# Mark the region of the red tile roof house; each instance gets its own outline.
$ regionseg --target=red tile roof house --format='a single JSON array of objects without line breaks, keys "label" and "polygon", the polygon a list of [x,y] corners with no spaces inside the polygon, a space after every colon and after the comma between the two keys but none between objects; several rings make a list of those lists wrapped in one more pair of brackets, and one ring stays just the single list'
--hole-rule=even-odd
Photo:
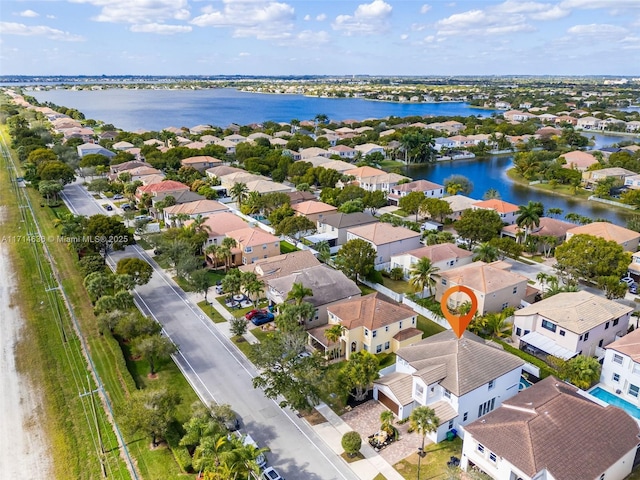
[{"label": "red tile roof house", "polygon": [[474,466],[496,480],[551,480],[623,480],[631,473],[638,449],[640,429],[636,421],[620,408],[595,402],[583,395],[576,388],[550,376],[504,402],[501,407],[464,427],[464,442],[460,468],[467,471]]},{"label": "red tile roof house", "polygon": [[315,224],[330,215],[337,212],[337,208],[333,206],[320,201],[311,200],[309,201],[305,201],[291,206],[297,216],[304,216]]},{"label": "red tile roof house", "polygon": [[473,210],[482,209],[493,210],[497,212],[503,222],[510,225],[515,223],[518,215],[517,213],[519,209],[519,206],[497,199],[486,200],[477,202],[472,205]]},{"label": "red tile roof house", "polygon": [[280,238],[258,228],[253,228],[248,226],[238,230],[229,231],[226,233],[227,237],[234,238],[237,243],[237,249],[241,254],[240,263],[245,264],[253,263],[260,259],[273,257],[281,254],[280,249]]},{"label": "red tile roof house", "polygon": [[180,182],[171,180],[165,180],[158,183],[142,186],[137,188],[135,196],[138,201],[145,192],[146,193],[152,196],[157,196],[158,193],[174,193],[191,190],[188,186]]}]

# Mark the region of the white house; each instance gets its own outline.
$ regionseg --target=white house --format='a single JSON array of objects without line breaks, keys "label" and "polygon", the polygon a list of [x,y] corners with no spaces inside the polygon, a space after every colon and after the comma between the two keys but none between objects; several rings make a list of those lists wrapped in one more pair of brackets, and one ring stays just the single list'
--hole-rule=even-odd
[{"label": "white house", "polygon": [[391,255],[419,248],[421,246],[420,242],[421,234],[400,226],[396,227],[387,223],[378,222],[353,228],[347,230],[347,241],[354,239],[361,239],[366,241],[372,245],[376,252],[375,269],[381,269],[387,268],[391,259]]},{"label": "white house", "polygon": [[366,143],[361,145],[357,145],[354,147],[357,152],[361,152],[364,158],[365,157],[374,153],[379,153],[385,157],[386,157],[386,153],[383,147],[379,145],[370,143]]},{"label": "white house", "polygon": [[426,198],[442,198],[444,194],[444,186],[436,183],[425,180],[417,180],[415,181],[393,186],[388,196],[388,200],[391,205],[397,205],[400,199],[412,192],[420,192],[424,194]]},{"label": "white house", "polygon": [[600,383],[601,388],[604,388],[619,397],[638,407],[640,400],[640,330],[635,330],[607,346],[601,372]]},{"label": "white house", "polygon": [[638,447],[640,429],[635,421],[621,409],[610,406],[602,406],[585,397],[574,387],[550,376],[503,403],[501,407],[465,427],[461,466],[464,471],[475,467],[496,480],[622,480],[631,472]]},{"label": "white house", "polygon": [[515,223],[518,216],[519,206],[497,199],[489,199],[474,203],[472,207],[474,210],[479,209],[483,209],[492,210],[498,213],[503,223],[510,225]]},{"label": "white house", "polygon": [[587,356],[604,356],[603,348],[626,334],[633,308],[584,291],[560,293],[516,311],[514,315],[513,340],[524,349],[536,353],[540,352],[565,359],[581,354]]},{"label": "white house", "polygon": [[414,265],[422,258],[427,257],[431,261],[432,265],[440,271],[446,270],[460,266],[466,265],[472,262],[473,253],[450,243],[444,243],[423,247],[391,256],[390,265],[390,269],[397,268],[402,268],[405,278],[409,278]]},{"label": "white house", "polygon": [[374,382],[374,397],[402,419],[407,418],[416,406],[428,406],[434,410],[440,422],[437,432],[428,435],[429,439],[437,443],[445,438],[447,433],[455,429],[462,437],[464,433],[461,427],[479,418],[500,406],[503,401],[517,394],[523,361],[492,342],[486,342],[467,330],[459,340],[452,331],[447,330],[427,338],[418,343],[398,349],[395,366],[383,370],[383,375]]}]

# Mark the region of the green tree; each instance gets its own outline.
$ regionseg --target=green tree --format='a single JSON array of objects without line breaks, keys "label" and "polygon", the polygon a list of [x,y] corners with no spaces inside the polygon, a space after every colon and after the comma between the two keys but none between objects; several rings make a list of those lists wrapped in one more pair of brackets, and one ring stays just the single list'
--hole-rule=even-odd
[{"label": "green tree", "polygon": [[149,263],[142,259],[134,257],[126,257],[128,258],[123,258],[118,261],[116,269],[116,274],[121,275],[127,274],[132,276],[136,285],[144,285],[149,282],[153,273],[153,268]]},{"label": "green tree", "polygon": [[516,224],[520,227],[525,229],[525,234],[524,241],[526,241],[528,235],[534,227],[539,227],[540,223],[540,218],[544,213],[544,206],[539,202],[529,201],[527,205],[519,205],[517,215]]},{"label": "green tree", "polygon": [[212,279],[207,269],[198,269],[189,273],[189,283],[196,293],[203,293],[205,302],[207,301],[208,292],[213,283]]},{"label": "green tree", "polygon": [[446,191],[451,195],[461,194],[462,195],[468,195],[472,192],[474,187],[473,182],[466,177],[462,175],[455,174],[448,177],[444,180],[444,186]]},{"label": "green tree", "polygon": [[622,282],[618,276],[612,275],[604,276],[598,277],[597,281],[597,285],[600,289],[604,290],[607,299],[623,298],[627,291],[628,287],[626,283]]},{"label": "green tree", "polygon": [[112,250],[123,250],[125,246],[133,243],[133,237],[123,223],[116,218],[100,214],[89,217],[83,232],[83,236],[90,240],[86,247],[93,251],[106,254]]},{"label": "green tree", "polygon": [[555,256],[557,263],[555,267],[561,276],[565,276],[575,284],[580,279],[594,281],[603,276],[615,276],[620,277],[625,274],[631,261],[631,254],[625,251],[623,247],[614,241],[609,241],[589,235],[580,234],[573,236],[563,244],[557,247]]},{"label": "green tree", "polygon": [[491,263],[497,260],[499,256],[499,252],[497,248],[489,242],[483,242],[475,247],[473,250],[473,261],[482,261],[487,263]]},{"label": "green tree", "polygon": [[364,195],[363,200],[363,204],[365,208],[369,210],[372,215],[376,214],[378,209],[383,207],[387,205],[387,198],[386,193],[380,190],[376,190],[374,191],[367,191]]},{"label": "green tree", "polygon": [[363,350],[350,355],[349,359],[340,371],[339,378],[342,386],[345,392],[354,397],[355,401],[361,401],[366,398],[374,380],[378,379],[379,373],[379,361],[377,357],[369,352]]},{"label": "green tree", "polygon": [[154,390],[146,389],[137,391],[133,393],[124,414],[125,419],[125,423],[129,430],[133,432],[142,432],[151,437],[152,443],[154,447],[158,446],[159,440],[165,437],[169,431],[171,425],[175,420],[175,412],[180,400],[180,394],[163,389],[156,389]]},{"label": "green tree", "polygon": [[302,283],[294,282],[290,290],[287,295],[286,300],[293,300],[296,305],[300,305],[306,297],[310,297],[314,295],[312,289],[305,287]]},{"label": "green tree", "polygon": [[314,245],[313,247],[318,253],[317,258],[324,263],[326,263],[330,260],[331,256],[330,245],[326,240],[322,240]]},{"label": "green tree", "polygon": [[236,268],[229,271],[226,276],[222,280],[222,287],[225,292],[228,292],[232,295],[236,294],[241,291],[242,283],[242,272]]},{"label": "green tree", "polygon": [[435,198],[425,198],[421,206],[421,211],[426,213],[431,219],[436,218],[440,222],[444,222],[445,217],[452,214],[453,212],[449,203],[443,199]]},{"label": "green tree", "polygon": [[459,220],[454,224],[454,228],[461,237],[469,241],[470,246],[479,242],[487,242],[498,236],[503,227],[503,223],[499,215],[496,211],[487,209],[475,209],[477,210],[468,209],[463,212]]},{"label": "green tree", "polygon": [[235,183],[231,188],[229,192],[232,198],[238,205],[241,209],[243,203],[247,197],[249,192],[246,183]]},{"label": "green tree", "polygon": [[150,375],[155,375],[157,370],[158,363],[169,358],[173,354],[177,352],[177,348],[169,338],[159,334],[136,338],[133,347],[133,352],[143,358],[149,363],[150,371]]},{"label": "green tree", "polygon": [[247,331],[247,326],[248,328],[247,322],[244,318],[240,317],[238,318],[234,318],[230,320],[229,327],[230,325],[230,330],[233,336],[240,337],[244,335]]},{"label": "green tree", "polygon": [[353,239],[346,242],[338,252],[335,262],[337,267],[347,276],[358,283],[358,276],[365,277],[374,267],[377,254],[373,247],[367,241],[360,239]]},{"label": "green tree", "polygon": [[413,286],[416,291],[423,293],[425,288],[429,288],[429,296],[432,296],[432,289],[435,285],[435,281],[432,276],[440,269],[434,265],[428,257],[421,257],[413,267],[410,272],[410,278],[409,283]]},{"label": "green tree", "polygon": [[409,419],[411,427],[421,436],[422,443],[419,449],[418,468],[418,478],[420,478],[420,472],[421,460],[427,454],[424,450],[425,437],[428,433],[432,433],[437,431],[439,424],[439,420],[435,413],[431,408],[424,406],[418,406],[412,410]]},{"label": "green tree", "polygon": [[400,208],[404,211],[410,214],[415,214],[415,221],[418,222],[418,213],[420,212],[422,204],[425,200],[425,195],[421,192],[410,192],[405,196],[400,198],[398,203]]},{"label": "green tree", "polygon": [[501,197],[499,191],[494,188],[490,188],[484,193],[483,198],[483,199],[487,200],[492,199],[500,199]]},{"label": "green tree", "polygon": [[335,324],[325,330],[324,334],[328,341],[334,343],[339,341],[343,333],[345,327],[340,324]]},{"label": "green tree", "polygon": [[37,174],[41,180],[54,180],[59,182],[64,185],[71,183],[75,180],[75,172],[70,166],[60,161],[49,161],[39,165],[37,169]]},{"label": "green tree", "polygon": [[567,380],[580,389],[587,390],[600,379],[601,366],[596,358],[579,355],[567,361]]},{"label": "green tree", "polygon": [[359,433],[355,431],[351,431],[346,433],[342,436],[341,445],[347,455],[352,458],[356,456],[360,451],[362,441],[361,437]]},{"label": "green tree", "polygon": [[57,181],[41,181],[38,186],[39,193],[45,197],[47,201],[47,205],[51,205],[53,203],[51,201],[52,199],[57,202],[58,198],[58,194],[63,190],[63,186]]},{"label": "green tree", "polygon": [[275,234],[280,235],[291,236],[298,239],[302,236],[310,235],[316,231],[316,225],[305,216],[297,215],[295,216],[290,216],[283,219],[275,226]]}]

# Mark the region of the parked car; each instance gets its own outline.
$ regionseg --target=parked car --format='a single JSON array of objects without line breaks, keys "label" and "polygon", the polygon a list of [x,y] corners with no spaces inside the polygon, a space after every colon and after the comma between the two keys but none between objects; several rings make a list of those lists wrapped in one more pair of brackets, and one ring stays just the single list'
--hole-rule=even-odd
[{"label": "parked car", "polygon": [[270,312],[264,312],[256,314],[251,318],[251,321],[254,325],[259,326],[270,322],[274,320],[274,315]]},{"label": "parked car", "polygon": [[132,209],[131,205],[127,203],[121,205],[122,210],[127,211]]},{"label": "parked car", "polygon": [[634,283],[629,286],[629,292],[632,294],[637,294],[638,292],[638,284],[636,283]]},{"label": "parked car", "polygon": [[635,282],[633,278],[629,276],[627,276],[622,278],[621,277],[621,281],[627,284],[627,285],[631,285]]},{"label": "parked car", "polygon": [[256,315],[262,313],[268,313],[264,310],[260,309],[253,309],[245,314],[245,318],[248,320],[250,320]]},{"label": "parked car", "polygon": [[261,477],[264,480],[285,480],[273,467],[269,467],[263,471]]},{"label": "parked car", "polygon": [[[267,461],[265,455],[261,453],[261,454],[257,456],[256,461],[257,465],[258,463],[259,468],[264,469],[267,465]],[[250,445],[257,449],[259,448],[255,441],[252,438],[252,437],[248,434],[243,437],[243,443],[246,447],[246,445]]]},{"label": "parked car", "polygon": [[114,201],[115,200],[119,200],[124,198],[125,197],[121,194],[117,194],[113,196]]},{"label": "parked car", "polygon": [[112,205],[108,204],[104,204],[103,207],[104,208],[108,211],[112,211],[113,209]]}]

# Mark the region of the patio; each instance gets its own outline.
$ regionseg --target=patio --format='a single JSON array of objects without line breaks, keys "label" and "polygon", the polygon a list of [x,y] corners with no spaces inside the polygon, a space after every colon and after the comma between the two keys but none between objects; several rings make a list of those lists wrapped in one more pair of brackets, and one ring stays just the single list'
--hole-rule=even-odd
[{"label": "patio", "polygon": [[[341,416],[342,420],[346,422],[352,429],[360,433],[364,443],[368,440],[368,436],[375,433],[379,430],[381,424],[380,419],[380,414],[387,409],[381,404],[373,399],[354,408]],[[407,422],[400,425],[394,422],[394,426],[399,430],[399,439],[378,452],[380,456],[393,465],[416,452],[421,443],[421,437],[416,433],[407,433],[411,423]],[[429,443],[428,439],[425,444]]]}]

